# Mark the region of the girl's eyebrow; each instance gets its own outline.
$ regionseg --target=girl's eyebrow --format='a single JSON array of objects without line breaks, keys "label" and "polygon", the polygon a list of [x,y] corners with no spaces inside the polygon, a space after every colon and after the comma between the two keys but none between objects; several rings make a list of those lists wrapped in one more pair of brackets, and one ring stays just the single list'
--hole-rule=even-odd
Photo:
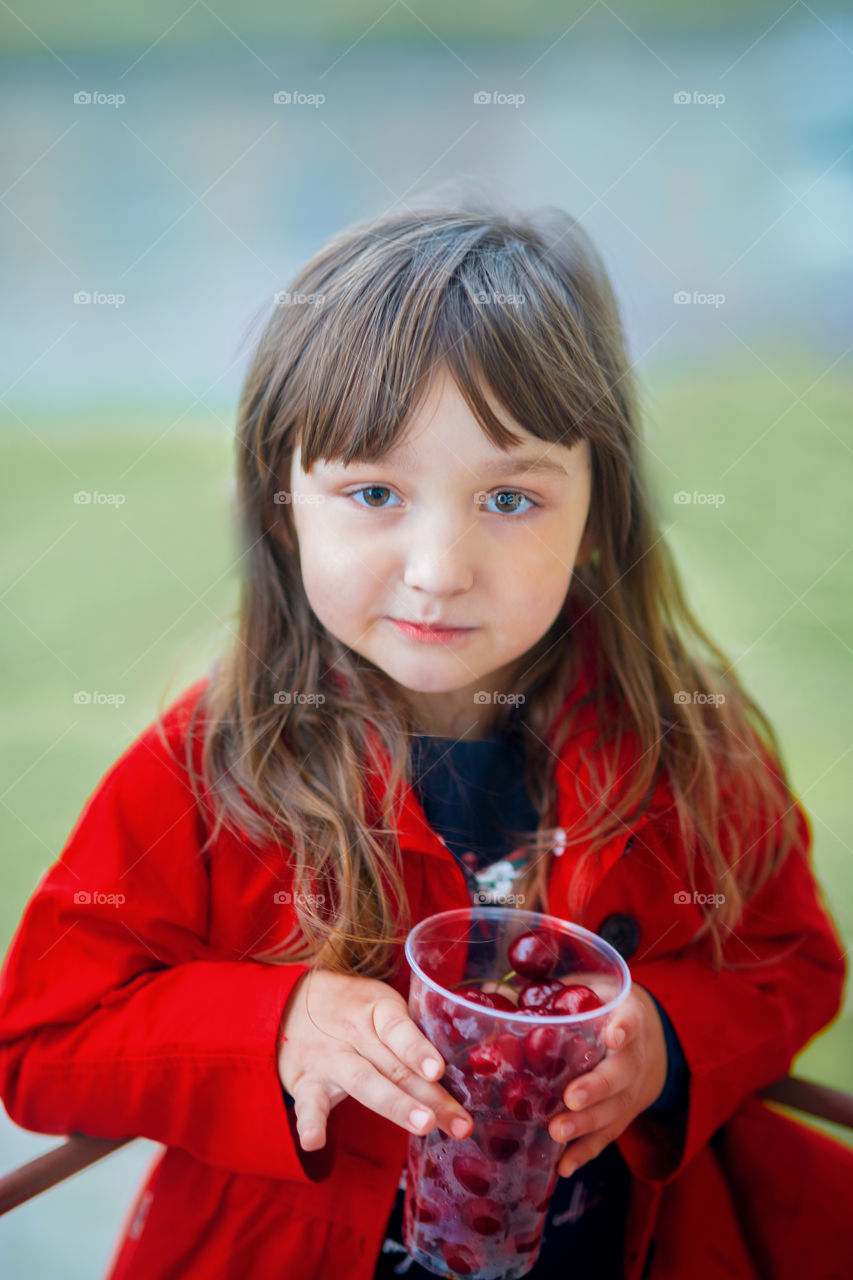
[{"label": "girl's eyebrow", "polygon": [[[488,464],[484,464],[475,470],[484,476],[497,477],[525,472],[537,472],[557,474],[565,478],[568,474],[565,465],[544,455],[539,457],[521,456],[498,460]],[[378,459],[374,462],[354,460],[351,467],[396,466],[402,469],[411,469],[412,462],[409,456],[388,454],[384,459]]]}]

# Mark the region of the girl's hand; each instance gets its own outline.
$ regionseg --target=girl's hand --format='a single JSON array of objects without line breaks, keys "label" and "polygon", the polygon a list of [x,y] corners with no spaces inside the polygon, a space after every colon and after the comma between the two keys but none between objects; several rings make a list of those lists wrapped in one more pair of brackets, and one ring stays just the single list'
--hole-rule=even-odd
[{"label": "girl's hand", "polygon": [[[564,1092],[564,1101],[571,1110],[558,1113],[548,1124],[550,1135],[557,1142],[570,1142],[558,1165],[558,1173],[565,1178],[598,1154],[622,1133],[635,1118],[658,1098],[665,1084],[668,1064],[663,1026],[653,999],[643,987],[634,986],[606,1029],[604,1039],[609,1051],[600,1064],[591,1071],[571,1081]],[[619,1031],[624,1031],[624,1041],[618,1043]]]},{"label": "girl's hand", "polygon": [[403,997],[386,983],[372,979],[311,969],[297,983],[287,1003],[281,1024],[278,1070],[282,1086],[294,1098],[297,1129],[303,1151],[320,1150],[326,1143],[326,1125],[330,1110],[348,1095],[411,1133],[423,1136],[437,1125],[452,1138],[466,1137],[474,1124],[468,1113],[436,1082],[446,1067],[438,1052],[409,1017]]}]

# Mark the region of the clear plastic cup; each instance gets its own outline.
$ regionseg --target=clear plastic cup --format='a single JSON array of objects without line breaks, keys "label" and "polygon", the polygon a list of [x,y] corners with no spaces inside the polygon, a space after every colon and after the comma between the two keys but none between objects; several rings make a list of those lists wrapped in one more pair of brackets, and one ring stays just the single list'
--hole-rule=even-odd
[{"label": "clear plastic cup", "polygon": [[[546,1125],[564,1106],[561,1096],[570,1080],[592,1069],[606,1055],[603,1034],[611,1016],[630,991],[631,977],[623,958],[609,944],[587,930],[550,916],[514,908],[472,907],[437,914],[416,925],[405,942],[411,973],[409,1013],[448,1064],[440,1083],[474,1116],[474,1128],[467,1140],[454,1140],[436,1129],[424,1137],[409,1136],[403,1239],[413,1259],[438,1275],[478,1280],[515,1280],[531,1270],[539,1253],[545,1216],[557,1179],[556,1165],[566,1145],[552,1141]],[[602,1003],[583,1012],[554,1015],[485,1007],[458,990],[471,986],[516,1001],[519,989],[537,980],[517,974],[498,987],[515,969],[508,953],[517,937],[537,931],[550,956],[551,970],[541,981],[588,987]],[[534,947],[525,967],[543,969],[541,948]],[[526,999],[545,994],[527,991]]]}]

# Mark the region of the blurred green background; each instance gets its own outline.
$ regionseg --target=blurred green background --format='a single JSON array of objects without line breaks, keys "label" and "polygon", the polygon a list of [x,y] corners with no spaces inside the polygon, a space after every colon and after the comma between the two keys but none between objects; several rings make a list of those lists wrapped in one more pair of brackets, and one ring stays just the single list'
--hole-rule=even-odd
[{"label": "blurred green background", "polygon": [[[290,12],[268,0],[135,6],[36,0],[0,7],[0,111],[14,123],[2,139],[4,288],[0,297],[0,581],[3,715],[0,832],[4,848],[0,940],[4,951],[38,879],[57,856],[87,797],[118,754],[231,640],[239,574],[230,510],[232,436],[237,395],[259,321],[303,261],[340,228],[463,177],[521,208],[554,203],[580,218],[601,250],[617,291],[644,398],[646,435],[663,524],[697,615],[722,646],[776,728],[794,787],[813,821],[816,871],[846,948],[853,946],[853,680],[851,337],[853,189],[853,15],[841,5],[631,2],[454,4],[331,0]],[[0,1220],[5,1275],[100,1275],[125,1208],[155,1145],[142,1140]],[[799,1057],[798,1074],[853,1091],[853,1010],[849,988],[844,1014]],[[0,1111],[0,1158],[8,1170],[57,1141],[16,1129]],[[318,108],[275,104],[282,90],[325,95]],[[480,92],[525,96],[520,107],[475,104]],[[79,690],[122,695],[122,706],[74,702]],[[121,495],[122,503],[75,504],[78,491]],[[674,502],[680,492],[724,495],[720,504]],[[121,95],[120,105],[74,101],[80,95]]]}]

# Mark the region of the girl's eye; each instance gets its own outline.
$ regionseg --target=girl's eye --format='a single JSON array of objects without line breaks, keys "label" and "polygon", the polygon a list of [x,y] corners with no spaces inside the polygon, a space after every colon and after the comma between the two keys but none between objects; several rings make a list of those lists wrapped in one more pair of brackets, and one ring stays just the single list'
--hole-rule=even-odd
[{"label": "girl's eye", "polygon": [[[372,499],[378,494],[387,493],[391,493],[391,491],[387,486],[379,485],[370,485],[352,492],[350,495],[354,498],[362,494],[372,496],[365,504],[374,509],[381,509],[385,505],[380,502],[374,503]],[[358,505],[365,505],[360,503]]]},{"label": "girl's eye", "polygon": [[[497,512],[504,514],[515,514],[521,511],[524,515],[531,508],[540,505],[519,491],[509,490],[503,490],[488,496],[487,501],[495,500],[497,504]],[[358,503],[374,509],[385,509],[386,505],[381,499],[382,494],[392,492],[388,486],[380,485],[370,485],[352,492],[349,496],[355,498],[361,495],[365,495],[365,503]],[[528,508],[522,508],[518,505],[521,501],[530,504]]]},{"label": "girl's eye", "polygon": [[[518,501],[530,503],[531,508],[539,505],[520,491],[504,490],[489,496],[488,501],[495,500],[498,505],[497,509],[502,513],[517,513],[520,509],[518,505]],[[525,514],[530,508],[523,508]]]}]

